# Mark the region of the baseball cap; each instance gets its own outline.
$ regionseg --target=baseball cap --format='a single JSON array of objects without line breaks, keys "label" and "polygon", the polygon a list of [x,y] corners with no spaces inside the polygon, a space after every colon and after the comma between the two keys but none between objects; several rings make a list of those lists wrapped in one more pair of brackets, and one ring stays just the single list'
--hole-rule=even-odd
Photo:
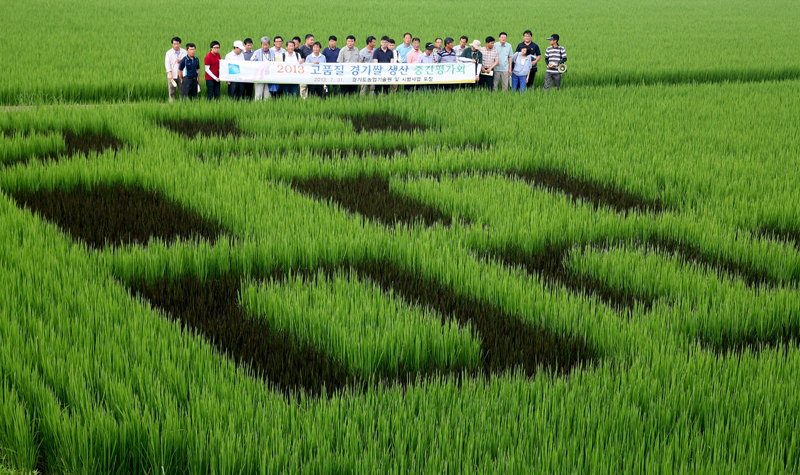
[{"label": "baseball cap", "polygon": [[233,46],[235,48],[244,49],[244,45],[242,41],[236,40],[238,41],[234,41]]},{"label": "baseball cap", "polygon": [[481,47],[481,43],[480,41],[476,39],[470,45],[476,49]]},{"label": "baseball cap", "polygon": [[427,43],[425,47],[426,50],[433,50],[435,48],[434,44],[430,43]]},{"label": "baseball cap", "polygon": [[559,37],[560,38],[558,34],[552,34],[551,36],[547,38],[547,42],[548,41],[552,40],[559,41]]}]

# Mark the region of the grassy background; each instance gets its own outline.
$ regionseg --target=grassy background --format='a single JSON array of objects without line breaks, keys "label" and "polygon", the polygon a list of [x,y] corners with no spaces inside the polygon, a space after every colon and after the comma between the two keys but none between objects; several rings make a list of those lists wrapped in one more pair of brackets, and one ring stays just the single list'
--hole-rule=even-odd
[{"label": "grassy background", "polygon": [[666,82],[672,83],[800,78],[800,40],[795,27],[800,18],[800,4],[791,0],[768,0],[761,2],[743,0],[603,1],[575,0],[553,3],[512,0],[502,3],[442,1],[434,5],[398,6],[392,2],[367,3],[358,1],[333,6],[312,0],[298,0],[286,8],[254,5],[237,6],[206,0],[168,6],[152,0],[134,3],[90,0],[56,5],[43,0],[5,4],[6,25],[0,35],[4,48],[15,53],[6,64],[6,75],[0,87],[0,104],[120,101],[166,98],[163,59],[173,35],[198,45],[198,54],[203,58],[212,39],[222,42],[222,56],[232,49],[232,41],[265,36],[301,37],[310,32],[325,45],[329,34],[338,36],[342,47],[347,34],[355,35],[361,48],[367,35],[388,35],[400,42],[406,30],[427,41],[446,36],[483,39],[507,31],[514,46],[521,41],[524,29],[531,29],[543,52],[547,36],[558,31],[569,54],[570,71],[565,80],[571,85],[598,85]]}]

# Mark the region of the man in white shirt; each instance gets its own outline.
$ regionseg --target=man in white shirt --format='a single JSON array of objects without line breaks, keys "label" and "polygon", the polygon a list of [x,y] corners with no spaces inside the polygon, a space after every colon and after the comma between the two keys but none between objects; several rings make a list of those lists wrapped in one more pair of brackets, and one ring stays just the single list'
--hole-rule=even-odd
[{"label": "man in white shirt", "polygon": [[[239,62],[244,61],[244,54],[243,56],[244,44],[238,40],[233,43],[234,49],[225,56],[225,61],[232,62]],[[228,95],[230,99],[240,100],[243,96],[244,90],[244,83],[232,82],[227,82],[228,86]]]},{"label": "man in white shirt", "polygon": [[176,89],[180,93],[181,87],[181,78],[178,73],[178,66],[180,62],[187,54],[186,50],[181,47],[182,40],[178,37],[174,37],[172,40],[172,48],[166,52],[165,59],[165,67],[167,74],[168,82],[169,100],[170,104],[174,101]]}]

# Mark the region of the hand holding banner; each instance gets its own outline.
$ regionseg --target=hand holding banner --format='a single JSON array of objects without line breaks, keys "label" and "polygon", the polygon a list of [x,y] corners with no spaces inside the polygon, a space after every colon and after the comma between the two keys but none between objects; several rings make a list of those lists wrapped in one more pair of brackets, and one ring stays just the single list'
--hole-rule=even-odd
[{"label": "hand holding banner", "polygon": [[250,83],[299,84],[421,84],[462,83],[475,83],[475,77],[471,67],[462,63],[442,64],[368,63],[290,64],[282,62],[264,62],[252,61],[238,62],[220,61],[221,80],[233,82]]}]

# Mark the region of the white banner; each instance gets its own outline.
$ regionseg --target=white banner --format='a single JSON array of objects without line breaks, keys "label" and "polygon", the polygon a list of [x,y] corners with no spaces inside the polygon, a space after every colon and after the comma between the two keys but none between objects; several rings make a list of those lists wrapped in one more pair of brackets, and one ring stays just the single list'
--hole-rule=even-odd
[{"label": "white banner", "polygon": [[276,62],[264,62],[250,61],[236,62],[220,61],[220,80],[231,82],[287,84],[335,84],[345,85],[356,84],[431,84],[452,83],[474,83],[476,79],[474,66],[468,63],[440,64],[343,63],[317,64],[303,64]]}]

